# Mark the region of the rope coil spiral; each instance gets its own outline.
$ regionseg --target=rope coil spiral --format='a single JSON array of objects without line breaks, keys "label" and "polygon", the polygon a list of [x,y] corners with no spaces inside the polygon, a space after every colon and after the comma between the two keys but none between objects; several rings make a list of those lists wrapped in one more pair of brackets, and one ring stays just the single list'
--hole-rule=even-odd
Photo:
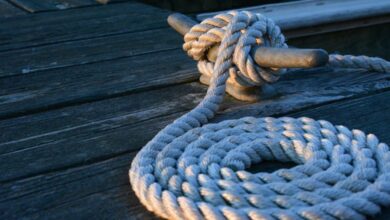
[{"label": "rope coil spiral", "polygon": [[[190,56],[199,61],[199,71],[208,71],[211,77],[210,86],[205,97],[198,106],[163,129],[139,152],[133,161],[129,173],[131,185],[137,196],[148,210],[166,219],[344,219],[364,219],[380,212],[380,206],[390,205],[390,154],[388,145],[379,142],[375,135],[366,134],[359,130],[351,130],[343,126],[336,126],[326,121],[307,118],[256,118],[250,117],[207,124],[214,116],[223,99],[227,80],[234,79],[243,84],[260,85],[276,81],[285,69],[260,68],[252,59],[249,52],[252,46],[288,47],[279,27],[271,20],[261,15],[248,12],[229,12],[204,21],[200,24],[193,27],[185,37],[184,48]],[[381,72],[390,72],[390,63],[378,58],[331,55],[329,65],[341,67],[355,67]],[[297,163],[295,167],[288,169],[281,169],[271,173],[251,173],[244,170],[252,165],[266,160],[289,161]],[[220,43],[217,60],[213,63],[207,61],[206,52],[212,45]]]}]

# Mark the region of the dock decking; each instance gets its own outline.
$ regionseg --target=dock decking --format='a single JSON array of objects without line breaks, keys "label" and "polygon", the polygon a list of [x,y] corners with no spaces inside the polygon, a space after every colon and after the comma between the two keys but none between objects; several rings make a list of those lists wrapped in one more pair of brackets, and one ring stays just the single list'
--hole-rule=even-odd
[{"label": "dock decking", "polygon": [[[193,61],[181,49],[182,37],[167,26],[166,19],[170,12],[131,1],[100,5],[93,0],[76,1],[72,0],[43,1],[25,0],[0,0],[0,219],[158,219],[143,208],[132,191],[128,179],[128,171],[132,158],[160,129],[195,106],[203,97],[207,88],[198,82],[199,74]],[[274,85],[279,95],[270,100],[256,103],[240,102],[228,96],[214,121],[245,116],[304,116],[326,120],[377,135],[381,141],[390,143],[390,74],[370,73],[358,70],[318,68],[290,73]],[[377,56],[388,56],[389,44],[383,45],[376,42],[365,42],[363,34],[348,40],[364,47],[383,48]],[[298,45],[320,46],[316,36],[301,38],[291,35],[291,43]],[[358,29],[332,36],[333,43],[346,42],[345,36],[360,33]],[[390,219],[390,212],[384,208],[383,213],[374,219]],[[374,27],[380,34],[387,22]]]}]

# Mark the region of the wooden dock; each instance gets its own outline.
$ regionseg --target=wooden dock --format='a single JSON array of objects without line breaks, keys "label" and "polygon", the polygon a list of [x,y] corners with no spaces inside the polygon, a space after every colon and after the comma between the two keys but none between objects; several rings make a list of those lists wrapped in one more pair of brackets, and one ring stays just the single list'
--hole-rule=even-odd
[{"label": "wooden dock", "polygon": [[[166,19],[170,12],[139,3],[128,1],[101,5],[92,0],[0,0],[0,219],[158,219],[146,211],[135,196],[128,181],[128,171],[132,158],[160,129],[195,106],[203,97],[207,88],[198,82],[199,74],[193,61],[182,50],[182,37],[167,26]],[[227,96],[219,115],[213,121],[246,116],[304,116],[321,119],[376,134],[384,142],[390,143],[390,74],[370,73],[358,70],[318,68],[290,73],[274,85],[279,96],[256,103],[244,103]],[[362,53],[390,58],[389,49],[389,23],[384,22],[370,26],[351,29],[319,36],[312,32],[309,36],[291,31],[289,43],[295,46],[320,47],[333,51]],[[390,211],[385,209],[376,219],[390,219]],[[331,36],[331,43],[319,40]]]}]

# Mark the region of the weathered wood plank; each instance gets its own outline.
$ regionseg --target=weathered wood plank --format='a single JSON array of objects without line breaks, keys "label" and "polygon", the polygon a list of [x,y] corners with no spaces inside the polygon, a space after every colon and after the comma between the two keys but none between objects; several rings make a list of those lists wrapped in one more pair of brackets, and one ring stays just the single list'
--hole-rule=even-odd
[{"label": "weathered wood plank", "polygon": [[45,11],[56,10],[65,10],[65,9],[81,7],[86,6],[96,5],[98,3],[94,0],[9,0],[12,2],[22,8],[28,11],[33,13]]},{"label": "weathered wood plank", "polygon": [[[194,83],[141,93],[123,97],[86,104],[76,107],[71,107],[49,112],[38,117],[23,117],[10,121],[5,122],[0,129],[6,133],[1,133],[1,138],[7,139],[0,146],[1,152],[0,161],[2,161],[2,174],[0,178],[0,182],[39,174],[44,170],[51,171],[79,165],[110,157],[121,153],[139,149],[142,145],[169,121],[193,107],[198,102],[205,92],[205,88]],[[23,158],[17,161],[13,160],[17,154],[24,154]],[[15,172],[15,167],[26,167],[30,168]],[[15,161],[10,164],[5,163],[10,160]]]},{"label": "weathered wood plank", "polygon": [[28,11],[33,13],[49,11],[62,10],[81,7],[92,6],[98,5],[98,3],[102,3],[107,4],[108,2],[113,3],[111,2],[116,2],[133,1],[131,0],[115,0],[111,1],[105,0],[43,0],[45,1],[39,0],[9,0],[11,1],[15,4],[24,9]]},{"label": "weathered wood plank", "polygon": [[[74,213],[73,218],[81,219],[95,217],[102,219],[106,218],[113,219],[131,219],[151,216],[138,202],[134,194],[130,189],[128,182],[127,172],[129,164],[135,153],[117,157],[113,160],[109,159],[98,163],[77,168],[70,169],[65,172],[55,172],[45,176],[38,176],[30,179],[26,182],[13,185],[13,195],[4,190],[12,188],[12,185],[5,184],[0,190],[0,194],[11,198],[7,201],[2,199],[0,203],[0,217],[10,219],[17,219],[23,217],[27,217],[30,219],[65,219],[70,213]],[[49,210],[54,208],[64,210],[57,213],[52,213],[44,214],[45,210]],[[93,204],[100,210],[86,206],[86,202]],[[30,194],[35,195],[36,192],[41,192],[38,197],[27,195]],[[69,207],[60,208],[68,203],[72,203]],[[38,182],[52,183],[49,185],[42,185]],[[139,215],[134,215],[133,210],[137,210]],[[80,184],[80,181],[86,183],[88,184]],[[8,206],[13,203],[13,207]],[[26,200],[20,199],[24,197]],[[104,181],[106,183],[101,185]]]},{"label": "weathered wood plank", "polygon": [[129,1],[133,1],[131,0],[95,0],[98,2],[102,4],[114,3],[118,2]]},{"label": "weathered wood plank", "polygon": [[[4,78],[2,88],[13,83],[17,84],[12,93],[3,92],[4,110],[12,103],[34,106],[26,112],[33,112],[116,96],[127,95],[121,97],[0,121],[0,155],[1,173],[0,178],[3,182],[0,188],[0,218],[8,219],[25,217],[32,218],[88,218],[92,217],[105,218],[133,218],[146,219],[154,217],[142,208],[130,190],[127,179],[127,170],[134,152],[144,145],[157,131],[196,104],[204,94],[206,88],[196,83],[186,84],[144,92],[148,88],[162,87],[193,80],[197,75],[194,69],[195,63],[186,58],[183,52],[168,49],[171,57],[167,60],[175,60],[175,66],[165,60],[158,61],[167,65],[152,65],[157,62],[150,58],[160,53],[142,55],[149,63],[144,59],[128,58],[96,64],[83,65],[31,73],[24,76]],[[282,114],[334,101],[389,89],[389,74],[368,74],[357,71],[330,71],[319,69],[291,74],[274,86],[281,94],[274,100],[249,105],[228,100],[223,109],[229,108],[224,116],[219,116],[216,120],[250,114],[257,115]],[[374,112],[363,111],[351,114],[360,120],[351,119],[350,115],[341,115],[354,123],[349,126],[367,129],[374,128],[374,132],[383,139],[379,133],[386,135],[388,131],[375,131],[375,128],[381,129],[389,123],[388,117],[383,115],[389,108],[387,91],[384,97],[369,96],[371,102],[363,101],[359,104],[350,104],[343,107],[342,111],[349,112],[366,103],[370,105],[381,104],[369,109]],[[310,114],[323,118],[320,107]],[[338,113],[332,108],[323,111],[325,115]],[[230,108],[233,104],[240,104],[238,108]],[[338,117],[328,119],[338,123]],[[28,84],[30,78],[35,80],[33,84]],[[19,106],[19,113],[24,112],[23,108]],[[134,79],[141,75],[145,78]],[[19,84],[17,79],[22,79]]]},{"label": "weathered wood plank", "polygon": [[[283,30],[288,30],[321,25],[332,23],[341,23],[347,21],[357,20],[384,15],[390,15],[390,0],[373,1],[359,0],[346,0],[342,1],[326,0],[307,0],[305,1],[296,1],[277,4],[273,4],[244,8],[242,9],[262,14],[273,19]],[[198,20],[202,20],[208,17],[213,16],[221,12],[215,12],[211,13],[206,13],[197,15]],[[378,22],[382,22],[380,19]]]},{"label": "weathered wood plank", "polygon": [[[3,184],[0,190],[1,199],[0,203],[1,217],[6,218],[18,218],[22,217],[39,218],[68,218],[99,216],[101,218],[108,218],[114,216],[120,218],[127,218],[132,217],[142,219],[155,219],[151,214],[146,212],[140,205],[132,192],[128,183],[127,174],[131,159],[136,153],[126,153],[122,155],[96,163],[40,175],[25,179]],[[357,128],[367,132],[375,133],[383,142],[390,142],[389,130],[390,115],[386,113],[390,110],[390,91],[378,94],[370,95],[361,98],[337,102],[311,109],[289,114],[287,115],[297,117],[304,116],[328,120],[336,124],[342,124],[352,128]],[[383,209],[383,214],[375,219],[387,219],[389,212]],[[239,117],[249,114],[242,109],[241,113],[235,115]],[[123,144],[118,141],[116,145],[109,145],[113,147]],[[216,122],[225,117],[217,116]],[[266,112],[265,115],[273,115],[273,112]]]},{"label": "weathered wood plank", "polygon": [[153,52],[163,51],[180,47],[182,39],[167,28],[153,30],[103,37],[99,38],[74,41],[23,49],[8,51],[0,53],[0,77],[24,74],[29,74],[33,72],[44,70],[91,63],[95,63],[101,61],[112,60],[124,57],[128,57]]},{"label": "weathered wood plank", "polygon": [[[390,60],[390,42],[387,38],[390,34],[390,23],[375,25],[368,27],[362,27],[328,33],[295,38],[288,40],[288,43],[296,47],[303,48],[322,48],[331,53],[363,55],[379,57]],[[313,31],[317,31],[321,32],[321,28],[316,29],[316,27],[310,29]],[[309,35],[314,32],[302,30],[300,32],[305,32]],[[290,32],[292,37],[295,34]]]},{"label": "weathered wood plank", "polygon": [[169,13],[166,11],[138,3],[131,2],[125,3],[112,4],[96,7],[80,8],[69,10],[34,14],[27,17],[16,17],[0,23],[0,51],[43,45],[53,44],[61,42],[78,40],[139,31],[149,30],[163,27],[167,27],[166,18]]},{"label": "weathered wood plank", "polygon": [[[141,90],[197,80],[199,75],[196,69],[196,63],[189,58],[181,49],[177,49],[119,59],[83,65],[78,65],[65,68],[53,69],[10,77],[0,78],[0,118],[10,117],[59,107],[66,105],[97,100],[130,93]],[[378,56],[390,59],[390,54],[386,53],[390,48],[390,43],[386,37],[390,32],[386,25],[377,25],[369,28],[362,28],[315,36],[310,36],[302,38],[295,38],[288,41],[290,45],[312,48],[323,47],[330,51],[337,51],[342,53],[363,54]],[[107,51],[111,56],[126,53],[127,48],[116,51]],[[175,35],[172,30],[172,38],[178,38],[177,48],[182,44],[179,35]],[[324,41],[324,39],[332,39],[332,41]],[[102,51],[101,57],[106,52]]]},{"label": "weathered wood plank", "polygon": [[[245,7],[252,6],[257,5],[255,6],[261,5],[280,2],[295,1],[293,0],[242,0],[238,1],[234,0],[199,0],[195,1],[191,0],[141,0],[145,3],[150,4],[163,8],[174,11],[179,11],[183,13],[200,13],[232,9]],[[103,2],[114,2],[119,0],[97,0]]]},{"label": "weathered wood plank", "polygon": [[[205,91],[205,87],[197,83],[191,83],[132,95],[55,110],[1,121],[0,128],[4,131],[1,136],[0,147],[0,159],[5,170],[0,177],[0,181],[9,181],[82,164],[88,161],[95,161],[125,152],[139,149],[159,129],[169,122],[172,118],[164,120],[158,117],[182,114],[199,102]],[[281,114],[326,103],[332,101],[348,98],[390,88],[389,74],[378,74],[359,71],[316,69],[316,70],[293,72],[287,75],[274,86],[280,95],[270,100],[252,104],[240,103],[245,106],[245,111],[251,115],[260,115]],[[223,109],[236,105],[238,102],[231,99],[225,105]],[[26,165],[30,169],[23,169]],[[20,158],[16,162],[14,158]],[[231,118],[231,114],[226,114]]]},{"label": "weathered wood plank", "polygon": [[27,14],[27,13],[20,9],[12,5],[5,0],[0,0],[0,18],[6,18],[18,16]]},{"label": "weathered wood plank", "polygon": [[[169,29],[156,29],[156,30],[103,37],[91,39],[53,44],[38,47],[7,51],[0,53],[0,60],[3,60],[0,71],[0,76],[7,76],[14,75],[53,68],[57,68],[66,66],[82,64],[104,60],[110,60],[126,56],[136,55],[138,53],[147,53],[145,52],[161,49],[163,50],[173,48],[180,47],[181,41],[180,37],[176,35]],[[386,35],[377,35],[378,32],[385,32],[386,28],[382,25],[378,31],[366,32],[371,34],[369,40],[375,40],[375,43],[380,42],[387,42],[376,38]],[[356,37],[352,39],[345,44],[345,38],[339,42],[339,45],[345,45],[350,46],[352,42],[363,42]],[[156,36],[159,36],[159,42],[156,43]],[[359,48],[355,43],[353,48]],[[152,48],[145,47],[142,43]]]},{"label": "weathered wood plank", "polygon": [[[57,69],[47,71],[43,71],[38,74],[27,74],[16,77],[0,78],[0,118],[8,117],[60,107],[71,104],[86,102],[132,93],[152,88],[160,87],[197,80],[199,74],[196,68],[196,64],[179,49],[147,54],[121,59]],[[155,59],[159,57],[162,59]]]},{"label": "weathered wood plank", "polygon": [[[71,216],[72,219],[89,219],[95,217],[99,219],[156,219],[152,214],[147,212],[139,203],[131,189],[128,183],[128,170],[131,159],[135,156],[134,152],[129,154],[106,160],[98,163],[70,169],[65,172],[56,172],[46,175],[42,175],[20,182],[9,184],[4,184],[0,189],[0,195],[5,196],[0,202],[0,217],[10,219],[24,218],[33,219],[66,219]],[[58,212],[53,212],[53,209],[63,210]]]}]

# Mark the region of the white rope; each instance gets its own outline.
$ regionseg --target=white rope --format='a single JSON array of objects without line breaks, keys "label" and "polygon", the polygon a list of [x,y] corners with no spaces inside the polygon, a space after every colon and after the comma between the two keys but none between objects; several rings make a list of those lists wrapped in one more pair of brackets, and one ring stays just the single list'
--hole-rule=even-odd
[{"label": "white rope", "polygon": [[[326,121],[307,118],[254,118],[250,117],[207,124],[217,111],[225,93],[225,83],[229,76],[234,76],[244,83],[259,84],[275,81],[283,70],[267,69],[257,66],[248,54],[252,45],[264,45],[278,47],[287,47],[280,29],[271,20],[260,15],[247,12],[230,12],[206,20],[192,29],[185,37],[184,47],[192,57],[200,61],[201,66],[213,69],[210,86],[205,97],[199,105],[160,131],[136,156],[129,172],[131,185],[137,196],[147,209],[161,217],[168,219],[363,219],[380,212],[380,206],[390,205],[390,155],[388,145],[379,142],[375,135],[367,135],[359,130],[351,130],[342,126],[335,126]],[[378,58],[358,57],[336,55],[331,57],[329,65],[364,68],[376,71],[389,71],[390,64]],[[288,169],[281,169],[271,173],[251,173],[244,170],[264,160],[289,161],[297,163],[295,167]],[[211,46],[217,43],[221,43],[215,64],[207,61],[204,55]]]}]

